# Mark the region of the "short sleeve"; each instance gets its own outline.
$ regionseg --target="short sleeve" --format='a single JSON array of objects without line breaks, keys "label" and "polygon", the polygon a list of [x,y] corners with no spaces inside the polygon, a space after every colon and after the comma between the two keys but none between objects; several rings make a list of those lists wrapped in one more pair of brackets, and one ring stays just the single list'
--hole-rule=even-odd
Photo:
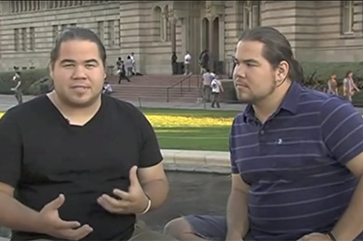
[{"label": "short sleeve", "polygon": [[239,172],[238,168],[236,164],[236,159],[235,150],[236,148],[234,139],[235,133],[235,120],[234,120],[231,128],[229,140],[229,148],[230,154],[231,170],[232,174],[238,174]]},{"label": "short sleeve", "polygon": [[153,128],[150,123],[144,115],[138,110],[137,110],[140,121],[138,122],[140,126],[139,129],[141,130],[142,142],[140,157],[139,162],[139,167],[142,168],[150,167],[159,164],[163,159],[157,138]]},{"label": "short sleeve", "polygon": [[346,165],[351,160],[363,151],[363,120],[362,116],[350,102],[343,100],[338,97],[333,97],[326,101],[321,108],[321,129],[323,141],[335,159],[339,161],[341,164]]},{"label": "short sleeve", "polygon": [[11,112],[7,112],[0,120],[0,182],[5,183],[15,188],[20,177],[21,171],[22,147],[22,141],[16,121],[14,116]]}]

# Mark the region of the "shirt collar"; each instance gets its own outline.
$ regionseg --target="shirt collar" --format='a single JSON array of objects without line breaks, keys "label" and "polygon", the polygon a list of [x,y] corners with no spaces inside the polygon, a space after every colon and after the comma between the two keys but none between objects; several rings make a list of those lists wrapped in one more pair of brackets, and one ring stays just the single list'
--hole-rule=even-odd
[{"label": "shirt collar", "polygon": [[[293,114],[296,114],[298,109],[298,104],[302,87],[299,83],[295,82],[292,82],[288,90],[279,107],[276,111],[273,116],[280,112],[281,109],[288,111]],[[244,112],[244,116],[245,118],[254,119],[254,111],[252,105],[253,104],[248,104],[245,109]]]}]

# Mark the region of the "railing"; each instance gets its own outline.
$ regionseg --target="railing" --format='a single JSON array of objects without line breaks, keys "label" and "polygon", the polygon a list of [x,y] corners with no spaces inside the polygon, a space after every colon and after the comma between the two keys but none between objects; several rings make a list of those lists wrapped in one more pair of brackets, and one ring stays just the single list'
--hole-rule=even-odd
[{"label": "railing", "polygon": [[[191,83],[193,74],[189,74],[184,78],[170,86],[166,88],[167,94],[167,102],[169,102],[170,98],[170,90],[174,89],[179,87],[180,89],[180,93],[179,91],[180,96],[178,97],[182,97],[185,92],[183,86],[186,81],[187,81],[187,92],[190,92],[191,90]],[[198,79],[196,81],[196,86],[198,86]],[[197,77],[197,79],[199,75],[196,75]]]}]

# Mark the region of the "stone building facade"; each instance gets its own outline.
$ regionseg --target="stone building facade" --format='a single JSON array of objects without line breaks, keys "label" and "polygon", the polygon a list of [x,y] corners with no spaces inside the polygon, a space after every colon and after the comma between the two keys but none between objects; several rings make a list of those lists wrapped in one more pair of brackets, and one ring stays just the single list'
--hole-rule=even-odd
[{"label": "stone building facade", "polygon": [[101,37],[107,49],[108,57],[108,65],[114,65],[118,56],[124,58],[131,52],[135,53],[138,71],[147,74],[161,73],[166,74],[171,73],[170,59],[172,51],[176,51],[179,61],[182,61],[185,51],[189,51],[192,56],[192,71],[198,72],[198,55],[204,49],[210,49],[212,60],[222,62],[225,69],[230,68],[229,64],[239,36],[244,29],[261,25],[277,27],[290,41],[298,60],[307,61],[326,61],[330,62],[363,61],[363,1],[358,1],[1,1],[0,28],[0,71],[9,70],[15,65],[24,68],[34,67],[42,68],[48,65],[49,53],[54,43],[55,36],[64,29],[71,26],[79,26],[91,28]]}]

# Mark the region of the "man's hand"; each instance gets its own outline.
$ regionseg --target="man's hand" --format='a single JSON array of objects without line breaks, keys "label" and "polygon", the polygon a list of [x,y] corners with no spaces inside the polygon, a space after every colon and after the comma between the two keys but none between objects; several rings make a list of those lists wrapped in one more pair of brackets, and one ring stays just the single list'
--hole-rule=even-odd
[{"label": "man's hand", "polygon": [[304,236],[297,240],[298,241],[331,241],[331,240],[328,235],[320,233],[310,233],[312,234],[308,234]]},{"label": "man's hand", "polygon": [[62,194],[54,200],[43,207],[39,214],[39,225],[43,232],[41,232],[53,237],[62,239],[71,240],[78,240],[82,239],[94,230],[87,224],[82,226],[79,222],[75,221],[65,221],[60,218],[58,210],[65,202],[65,198]]},{"label": "man's hand", "polygon": [[112,213],[121,214],[135,214],[143,212],[146,208],[148,204],[148,198],[145,194],[138,179],[137,174],[137,166],[133,166],[130,170],[129,176],[130,180],[130,184],[129,188],[127,192],[117,189],[116,188],[113,192],[116,196],[120,198],[119,200],[112,197],[106,194],[103,195],[97,199],[98,202],[103,208]]}]

